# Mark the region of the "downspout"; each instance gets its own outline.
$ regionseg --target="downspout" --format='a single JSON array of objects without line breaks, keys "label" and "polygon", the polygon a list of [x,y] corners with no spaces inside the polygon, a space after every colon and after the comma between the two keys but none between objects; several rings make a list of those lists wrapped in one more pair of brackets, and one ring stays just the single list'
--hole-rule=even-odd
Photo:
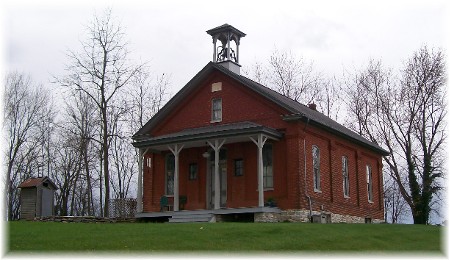
[{"label": "downspout", "polygon": [[312,205],[311,196],[308,194],[307,189],[306,176],[307,172],[306,163],[306,137],[304,140],[304,174],[304,180],[305,186],[304,184],[305,196],[307,197],[309,204],[309,218],[311,222],[312,212]]},{"label": "downspout", "polygon": [[[309,206],[309,219],[311,223],[312,221],[312,202],[311,197],[308,193],[307,188],[307,184],[306,177],[307,173],[306,160],[306,134],[303,141],[304,163],[304,187],[305,195],[308,200]],[[308,117],[307,120],[304,130],[305,131],[310,119]]]}]

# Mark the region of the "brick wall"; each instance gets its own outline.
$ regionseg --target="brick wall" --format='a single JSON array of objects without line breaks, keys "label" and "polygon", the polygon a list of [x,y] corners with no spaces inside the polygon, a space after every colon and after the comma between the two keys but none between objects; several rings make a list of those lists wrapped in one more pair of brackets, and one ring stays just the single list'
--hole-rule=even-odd
[{"label": "brick wall", "polygon": [[[273,197],[282,210],[301,209],[310,210],[307,195],[311,198],[312,210],[319,211],[323,210],[337,214],[354,216],[364,218],[383,219],[381,157],[365,148],[331,134],[312,125],[307,125],[302,122],[286,122],[280,117],[288,112],[263,97],[254,93],[222,74],[215,72],[202,84],[185,98],[151,134],[155,136],[176,132],[185,129],[212,125],[211,120],[211,99],[222,98],[222,122],[213,124],[224,124],[236,122],[249,121],[271,127],[285,133],[282,140],[273,142],[274,189],[265,191],[264,198]],[[257,147],[249,140],[247,142],[224,145],[227,150],[227,207],[252,207],[258,205],[257,179]],[[205,146],[199,148],[183,149],[180,154],[180,195],[187,195],[188,199],[185,209],[203,209],[207,207],[208,166],[207,160],[201,156],[209,147]],[[159,199],[165,192],[165,157],[170,151],[159,153],[148,153],[145,157],[151,157],[153,163],[151,168],[144,166],[144,211],[159,211]],[[318,146],[320,150],[320,161],[321,191],[316,193],[313,188],[312,145]],[[344,198],[342,172],[342,156],[346,156],[348,161],[350,188],[350,196]],[[372,166],[373,182],[373,201],[369,202],[367,198],[366,169],[367,164]],[[244,159],[244,176],[234,176],[234,159]],[[198,180],[188,180],[189,164],[198,163]],[[222,82],[222,91],[211,92],[211,83]]]}]

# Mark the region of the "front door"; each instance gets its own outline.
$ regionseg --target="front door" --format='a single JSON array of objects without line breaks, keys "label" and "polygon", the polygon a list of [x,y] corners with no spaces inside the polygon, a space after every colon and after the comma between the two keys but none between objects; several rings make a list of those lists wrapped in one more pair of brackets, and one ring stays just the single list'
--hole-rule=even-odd
[{"label": "front door", "polygon": [[[219,178],[220,188],[220,205],[221,209],[226,207],[227,195],[227,163],[226,158],[223,158],[223,154],[226,154],[221,152],[221,156],[219,163],[219,174],[220,180]],[[209,177],[208,187],[210,192],[209,193],[209,201],[208,205],[209,209],[214,209],[215,187],[215,169],[214,160],[213,160],[211,161],[210,162],[209,173],[210,179]]]}]

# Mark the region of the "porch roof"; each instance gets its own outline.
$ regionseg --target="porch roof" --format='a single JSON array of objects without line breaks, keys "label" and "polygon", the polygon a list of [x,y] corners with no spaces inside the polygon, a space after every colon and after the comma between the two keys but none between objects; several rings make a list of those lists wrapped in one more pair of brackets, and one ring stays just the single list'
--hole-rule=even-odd
[{"label": "porch roof", "polygon": [[206,141],[216,139],[227,139],[226,143],[249,141],[248,137],[254,136],[260,134],[262,134],[273,140],[278,140],[284,137],[282,133],[274,129],[251,122],[246,121],[246,122],[233,123],[229,124],[215,125],[204,127],[187,129],[174,133],[153,137],[141,138],[132,144],[134,147],[141,148],[151,148],[157,150],[167,150],[167,145],[174,144],[179,144],[183,143],[185,148],[206,146]]}]

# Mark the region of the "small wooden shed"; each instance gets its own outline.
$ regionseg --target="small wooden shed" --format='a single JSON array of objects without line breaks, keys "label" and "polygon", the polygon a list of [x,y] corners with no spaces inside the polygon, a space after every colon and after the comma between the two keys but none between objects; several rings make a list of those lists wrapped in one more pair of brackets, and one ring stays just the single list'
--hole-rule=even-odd
[{"label": "small wooden shed", "polygon": [[54,192],[58,189],[56,185],[47,177],[40,177],[36,178],[30,178],[26,180],[17,187],[21,189],[20,196],[20,202],[21,208],[20,219],[33,219],[36,217],[41,217],[50,216],[54,215]]}]

